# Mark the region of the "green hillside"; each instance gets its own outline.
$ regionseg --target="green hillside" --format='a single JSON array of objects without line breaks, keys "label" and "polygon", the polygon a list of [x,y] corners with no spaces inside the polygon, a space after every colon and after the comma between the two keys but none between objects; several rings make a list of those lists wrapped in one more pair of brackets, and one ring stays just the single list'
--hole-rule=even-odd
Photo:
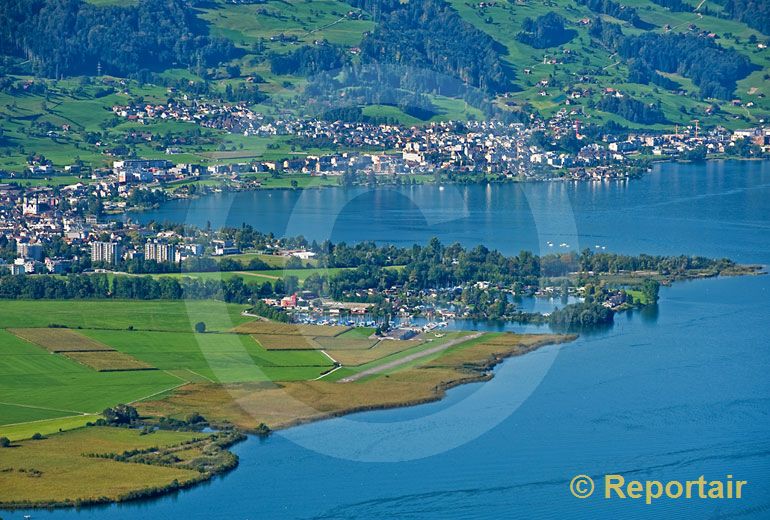
[{"label": "green hillside", "polygon": [[[22,9],[29,1],[1,0],[0,47],[6,53],[0,68],[0,170],[21,171],[32,155],[43,155],[59,167],[80,160],[90,166],[103,166],[120,156],[165,157],[170,146],[177,162],[209,163],[224,157],[236,160],[279,157],[310,151],[286,139],[246,137],[188,123],[165,121],[138,124],[114,117],[111,106],[185,99],[250,105],[253,110],[271,115],[304,115],[419,124],[439,120],[494,117],[522,119],[532,112],[548,118],[562,110],[573,111],[585,122],[601,125],[611,121],[627,128],[667,129],[699,120],[703,126],[749,127],[769,119],[770,37],[757,29],[767,30],[767,9],[751,1],[595,0],[504,0],[472,3],[465,0],[426,0],[417,4],[391,0],[225,0],[187,3],[181,0],[138,0],[134,2],[47,0],[40,12]],[[116,38],[91,48],[90,40],[54,38],[46,45],[24,44],[28,28],[44,17],[52,28],[67,9],[76,9],[85,27],[112,19],[126,27]],[[136,41],[152,8],[185,20],[165,22],[171,32],[186,29],[191,34],[186,51],[176,38],[159,37],[140,45]],[[662,57],[629,51],[633,45],[649,48],[666,44],[682,52],[681,61],[696,61],[659,68]],[[129,50],[146,53],[154,58],[147,64],[121,58]],[[624,95],[623,103],[601,102],[611,87]],[[363,71],[393,63],[400,68],[367,76]]]}]

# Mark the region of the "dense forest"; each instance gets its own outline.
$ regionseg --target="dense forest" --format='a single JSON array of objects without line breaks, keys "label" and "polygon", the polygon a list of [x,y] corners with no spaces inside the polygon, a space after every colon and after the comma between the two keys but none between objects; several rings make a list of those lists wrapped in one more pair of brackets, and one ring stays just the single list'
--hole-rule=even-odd
[{"label": "dense forest", "polygon": [[770,3],[766,0],[726,0],[724,7],[725,12],[729,13],[733,18],[744,23],[753,28],[767,35],[770,35]]},{"label": "dense forest", "polygon": [[653,84],[669,90],[676,90],[680,85],[674,81],[660,74],[649,66],[645,61],[633,59],[628,61],[629,73],[629,81],[634,83],[645,84]]},{"label": "dense forest", "polygon": [[585,302],[564,306],[566,307],[556,310],[549,315],[548,321],[556,330],[565,329],[570,330],[574,328],[588,328],[603,325],[610,325],[614,320],[614,313],[609,309],[595,303]]},{"label": "dense forest", "polygon": [[375,14],[378,24],[361,44],[362,53],[361,58],[364,63],[393,63],[417,69],[428,69],[441,74],[457,77],[467,84],[491,93],[509,91],[514,77],[513,71],[499,60],[503,48],[488,35],[464,21],[456,11],[444,0],[426,0],[404,3],[392,0],[352,0],[351,4]]},{"label": "dense forest", "polygon": [[340,68],[348,62],[345,50],[337,46],[324,44],[322,45],[304,45],[286,54],[272,53],[270,59],[271,71],[275,74],[297,74],[305,76],[313,75],[321,72]]},{"label": "dense forest", "polygon": [[565,29],[565,21],[563,17],[553,12],[550,12],[535,19],[525,18],[522,24],[522,31],[515,36],[517,40],[532,47],[540,49],[558,46],[567,43],[577,34],[575,30]]},{"label": "dense forest", "polygon": [[622,97],[610,96],[605,96],[596,105],[598,109],[618,115],[632,122],[648,125],[662,123],[666,123],[667,119],[659,106],[645,103],[633,98],[626,96]]},{"label": "dense forest", "polygon": [[28,60],[34,73],[49,77],[96,74],[100,68],[103,73],[129,77],[143,71],[156,71],[171,67],[210,67],[235,57],[239,52],[229,40],[210,37],[206,26],[185,0],[142,0],[135,4],[99,6],[80,0],[0,0],[0,54]]},{"label": "dense forest", "polygon": [[751,73],[755,68],[748,58],[732,49],[719,46],[714,40],[703,35],[687,33],[668,33],[664,34],[646,33],[634,36],[625,36],[618,25],[604,22],[598,17],[593,23],[590,32],[592,36],[600,40],[602,44],[617,51],[620,56],[628,60],[635,59],[651,70],[658,70],[669,73],[677,73],[692,80],[699,87],[702,98],[731,99],[736,88],[736,82]]}]

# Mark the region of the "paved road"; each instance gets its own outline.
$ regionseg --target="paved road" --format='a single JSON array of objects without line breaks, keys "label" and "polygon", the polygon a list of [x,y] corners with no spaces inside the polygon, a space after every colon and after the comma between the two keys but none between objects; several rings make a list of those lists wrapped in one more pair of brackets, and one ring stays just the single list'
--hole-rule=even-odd
[{"label": "paved road", "polygon": [[398,359],[381,365],[376,366],[345,378],[340,379],[338,382],[342,383],[353,382],[362,378],[387,371],[412,362],[419,359],[445,350],[464,342],[480,337],[483,333],[479,332],[450,341],[445,343]]}]

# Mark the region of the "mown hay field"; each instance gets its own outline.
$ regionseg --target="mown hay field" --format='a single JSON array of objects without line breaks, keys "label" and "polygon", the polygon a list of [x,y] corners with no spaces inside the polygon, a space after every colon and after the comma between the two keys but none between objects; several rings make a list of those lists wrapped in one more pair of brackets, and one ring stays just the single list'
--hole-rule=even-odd
[{"label": "mown hay field", "polygon": [[240,325],[233,329],[233,332],[244,334],[290,335],[300,335],[312,337],[334,337],[349,331],[351,327],[297,324],[288,324],[275,322],[261,321],[252,321]]},{"label": "mown hay field", "polygon": [[64,328],[17,328],[8,330],[18,337],[42,347],[51,352],[78,352],[101,351],[115,351],[112,347],[85,336],[75,331]]},{"label": "mown hay field", "polygon": [[360,337],[318,337],[314,339],[322,348],[330,350],[363,350],[370,349],[379,343],[379,339],[371,339]]},{"label": "mown hay field", "polygon": [[261,346],[267,350],[316,350],[324,348],[312,337],[301,335],[262,334],[251,335]]},{"label": "mown hay field", "polygon": [[77,351],[63,353],[63,355],[81,364],[100,372],[118,371],[151,370],[156,369],[151,365],[139,360],[129,355],[115,351],[93,351],[89,352]]}]

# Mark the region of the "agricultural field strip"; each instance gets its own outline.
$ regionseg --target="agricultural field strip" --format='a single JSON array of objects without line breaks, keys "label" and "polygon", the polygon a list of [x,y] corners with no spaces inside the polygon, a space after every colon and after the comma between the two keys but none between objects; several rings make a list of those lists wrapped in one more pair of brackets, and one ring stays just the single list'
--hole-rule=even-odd
[{"label": "agricultural field strip", "polygon": [[54,353],[83,352],[102,352],[117,351],[114,348],[94,340],[67,328],[9,328],[7,330],[19,338]]},{"label": "agricultural field strip", "polygon": [[25,328],[23,329],[6,329],[17,337],[36,346],[41,347],[52,353],[61,355],[84,366],[99,371],[123,371],[156,369],[151,365],[137,359],[110,346],[66,328]]},{"label": "agricultural field strip", "polygon": [[442,352],[450,348],[458,345],[481,337],[483,333],[479,332],[451,340],[447,342],[400,358],[383,364],[378,365],[341,379],[340,383],[354,382],[364,377],[378,374],[402,366],[431,355]]},{"label": "agricultural field strip", "polygon": [[335,337],[351,330],[351,327],[314,325],[295,325],[275,322],[263,321],[253,321],[241,324],[234,328],[232,332],[243,334],[287,335],[292,336],[301,335],[307,337]]},{"label": "agricultural field strip", "polygon": [[106,351],[70,351],[59,353],[62,355],[92,369],[102,372],[113,371],[157,370],[157,368],[128,354],[114,350]]}]

